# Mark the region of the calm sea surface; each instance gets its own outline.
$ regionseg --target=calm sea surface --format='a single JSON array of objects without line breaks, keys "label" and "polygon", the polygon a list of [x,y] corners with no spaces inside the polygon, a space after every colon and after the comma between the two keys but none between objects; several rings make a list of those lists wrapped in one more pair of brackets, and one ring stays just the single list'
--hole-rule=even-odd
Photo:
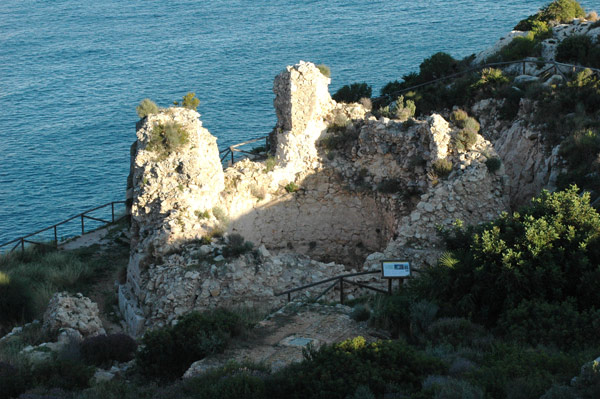
[{"label": "calm sea surface", "polygon": [[[348,82],[365,81],[373,86],[375,94],[387,82],[415,70],[423,59],[440,50],[461,58],[490,46],[523,18],[535,12],[546,0],[483,0],[359,1],[355,0],[299,1],[263,0],[244,1],[70,0],[1,0],[0,5],[0,243],[54,223],[102,203],[124,199],[129,163],[129,147],[135,136],[135,105],[146,96],[165,107],[192,90],[199,98],[203,122],[222,146],[267,134],[276,121],[272,105],[272,80],[285,66],[303,60],[330,65],[332,72],[331,93]],[[599,6],[592,1],[580,2],[588,9]]]}]

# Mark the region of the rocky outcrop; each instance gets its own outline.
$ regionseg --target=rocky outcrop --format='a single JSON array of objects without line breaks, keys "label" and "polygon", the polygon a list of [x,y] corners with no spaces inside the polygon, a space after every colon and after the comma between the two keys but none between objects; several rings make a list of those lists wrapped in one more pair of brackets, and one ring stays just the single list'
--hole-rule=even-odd
[{"label": "rocky outcrop", "polygon": [[[222,171],[214,139],[201,125],[194,111],[171,109],[149,117],[140,124],[132,163],[132,244],[127,283],[119,288],[119,302],[131,334],[139,335],[146,327],[169,324],[189,310],[228,305],[275,306],[285,299],[273,296],[274,292],[338,275],[351,267],[360,266],[371,252],[369,267],[381,256],[394,257],[410,256],[415,267],[430,263],[429,257],[439,248],[436,225],[448,226],[457,218],[471,224],[489,220],[508,207],[502,168],[494,173],[488,171],[484,161],[496,154],[489,142],[481,136],[472,151],[458,151],[454,144],[458,130],[438,114],[422,120],[401,121],[365,116],[366,111],[360,104],[338,104],[331,100],[327,88],[329,81],[313,64],[301,62],[288,68],[274,80],[275,102],[278,123],[271,136],[275,157],[267,163],[244,160]],[[146,149],[154,125],[175,121],[190,133],[190,143],[175,152],[160,156]],[[208,246],[199,242],[222,232],[239,233],[263,250],[236,257],[227,252],[227,243],[213,239]],[[435,165],[440,161],[451,161],[453,170],[448,177],[437,176]]]},{"label": "rocky outcrop", "polygon": [[[198,215],[210,210],[218,203],[220,191],[224,188],[224,179],[215,138],[202,125],[197,112],[183,108],[170,108],[157,114],[151,114],[140,122],[137,132],[138,139],[131,169],[131,177],[134,189],[131,213],[132,219],[132,247],[142,249],[151,248],[152,255],[158,255],[170,250],[181,241],[202,237],[210,227],[199,219]],[[176,150],[168,152],[147,148],[157,126],[163,126],[173,124],[187,133],[187,142]]]},{"label": "rocky outcrop", "polygon": [[502,104],[498,100],[486,99],[475,104],[472,108],[472,112],[479,117],[484,132],[487,138],[493,142],[494,147],[505,166],[511,208],[515,209],[526,204],[543,189],[553,191],[556,187],[556,179],[565,167],[564,163],[558,155],[559,146],[551,148],[545,143],[539,127],[533,123],[535,110],[534,104],[527,100],[522,100],[517,118],[510,122],[502,120],[499,116],[499,110]]},{"label": "rocky outcrop", "polygon": [[97,335],[106,334],[99,316],[99,310],[97,304],[80,294],[72,296],[65,292],[61,292],[53,295],[45,312],[43,318],[42,330],[47,333],[55,333],[65,329],[69,329],[77,331],[84,338]]}]

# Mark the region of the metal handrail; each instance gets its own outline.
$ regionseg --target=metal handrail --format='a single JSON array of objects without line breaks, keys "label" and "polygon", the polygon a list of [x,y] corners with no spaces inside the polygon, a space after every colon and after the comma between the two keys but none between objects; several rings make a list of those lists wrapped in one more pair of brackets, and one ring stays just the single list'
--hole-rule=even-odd
[{"label": "metal handrail", "polygon": [[[4,243],[0,244],[0,248],[2,248],[12,244],[16,244],[7,252],[12,252],[20,246],[22,251],[24,251],[26,243],[38,245],[58,247],[58,227],[80,217],[81,222],[81,235],[85,235],[85,226],[84,222],[85,218],[95,221],[103,223],[106,225],[121,219],[127,215],[123,215],[120,219],[115,219],[115,211],[114,204],[125,204],[125,201],[113,201],[108,203],[107,203],[85,211],[81,213],[66,219],[60,222],[45,228]],[[50,230],[53,229],[54,237],[53,245],[48,244],[29,240],[26,239],[31,237]],[[87,215],[89,213],[109,206],[111,206],[111,221],[109,221]]]},{"label": "metal handrail", "polygon": [[337,285],[339,284],[340,288],[340,303],[344,304],[344,283],[346,283],[359,286],[359,287],[386,294],[390,293],[389,288],[388,291],[361,283],[345,279],[347,278],[356,276],[381,273],[380,269],[375,271],[371,271],[352,273],[340,275],[305,285],[280,292],[274,293],[274,296],[278,296],[287,295],[288,302],[291,302],[291,294],[295,292],[316,286],[328,283],[333,281],[333,284],[330,285],[316,297],[311,300],[315,301],[318,300]]},{"label": "metal handrail", "polygon": [[[253,153],[236,148],[238,147],[257,142],[261,140],[268,140],[269,135],[264,136],[239,143],[230,146],[224,149],[219,151],[220,159],[222,163],[230,154],[231,156],[231,164],[235,163],[234,154],[236,152],[238,152],[251,155]],[[265,144],[268,145],[268,143]]]}]

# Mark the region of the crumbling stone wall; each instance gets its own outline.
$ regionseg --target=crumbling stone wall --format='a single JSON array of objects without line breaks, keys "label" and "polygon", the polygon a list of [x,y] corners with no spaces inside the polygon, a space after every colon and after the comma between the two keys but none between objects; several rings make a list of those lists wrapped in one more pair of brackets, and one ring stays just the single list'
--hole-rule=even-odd
[{"label": "crumbling stone wall", "polygon": [[[503,168],[492,175],[485,166],[486,157],[495,154],[491,144],[480,136],[473,151],[459,152],[452,143],[458,130],[436,114],[427,119],[403,122],[369,116],[365,119],[366,110],[357,104],[345,105],[332,101],[327,90],[329,80],[312,64],[302,62],[287,69],[276,78],[274,86],[278,123],[273,133],[276,157],[274,166],[268,167],[264,162],[242,161],[222,171],[214,138],[202,127],[196,112],[180,109],[171,109],[150,117],[139,126],[132,166],[132,193],[133,237],[127,283],[119,291],[120,306],[132,334],[139,334],[145,327],[168,323],[187,311],[220,305],[274,303],[282,299],[272,297],[274,291],[340,274],[349,265],[361,265],[366,256],[368,268],[382,257],[410,256],[415,266],[429,263],[424,257],[439,248],[435,225],[448,225],[457,218],[471,224],[490,220],[507,207]],[[153,123],[175,119],[192,133],[190,143],[180,151],[163,158],[145,150]],[[210,246],[199,244],[199,239],[217,230],[239,233],[261,248],[259,258],[223,258],[220,246],[225,245],[213,240]],[[342,113],[355,120],[343,133],[347,142],[337,149],[325,149],[320,140],[331,134],[326,127],[334,118],[334,113]],[[455,166],[446,181],[432,173],[435,161],[448,158]],[[303,258],[296,251],[322,261],[336,260],[331,264]],[[392,180],[394,190],[381,188]],[[290,190],[293,182],[299,190]],[[271,257],[269,250],[280,253]]]}]

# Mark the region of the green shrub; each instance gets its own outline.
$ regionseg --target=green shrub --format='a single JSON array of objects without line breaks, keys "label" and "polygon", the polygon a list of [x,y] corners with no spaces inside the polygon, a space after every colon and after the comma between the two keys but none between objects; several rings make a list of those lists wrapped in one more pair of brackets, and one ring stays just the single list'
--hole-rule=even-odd
[{"label": "green shrub", "polygon": [[112,361],[125,362],[132,360],[134,358],[137,345],[136,341],[126,334],[118,333],[117,334],[101,335],[87,338],[82,341],[80,348],[82,359],[88,364],[98,366],[106,366],[110,365]]},{"label": "green shrub", "polygon": [[575,18],[584,18],[586,13],[577,0],[556,0],[541,9],[541,21],[555,21],[561,23],[569,22]]},{"label": "green shrub", "polygon": [[510,79],[504,75],[501,69],[491,68],[484,68],[481,73],[479,80],[472,85],[472,88],[478,90],[482,91],[489,95],[495,94],[497,89],[510,82]]},{"label": "green shrub", "polygon": [[457,60],[448,54],[443,52],[438,52],[423,61],[420,66],[419,80],[424,82],[440,78],[451,74],[457,72],[458,66]]},{"label": "green shrub", "polygon": [[284,187],[287,193],[293,193],[299,190],[299,186],[294,182],[290,182]]},{"label": "green shrub", "polygon": [[200,103],[200,100],[196,97],[194,92],[189,92],[183,97],[182,102],[182,106],[185,108],[190,109],[196,111]]},{"label": "green shrub", "polygon": [[219,398],[217,399],[269,398],[268,391],[269,391],[266,368],[259,365],[230,363],[224,367],[216,370],[210,371],[200,376],[186,380],[181,384],[183,392],[191,397],[199,399],[208,399]]},{"label": "green shrub", "polygon": [[265,161],[265,173],[272,172],[277,164],[277,161],[275,157],[271,156],[269,156]]},{"label": "green shrub", "polygon": [[149,140],[146,147],[147,150],[156,152],[162,156],[165,156],[182,148],[189,140],[189,134],[185,129],[175,122],[168,122],[164,124],[158,124],[153,127]]},{"label": "green shrub", "polygon": [[452,171],[453,166],[452,162],[448,159],[444,158],[446,159],[439,159],[433,162],[432,164],[432,168],[436,176],[440,178],[446,178]]},{"label": "green shrub", "polygon": [[26,379],[19,369],[7,363],[0,362],[0,388],[0,399],[5,399],[16,398],[28,388]]},{"label": "green shrub", "polygon": [[466,381],[456,379],[448,377],[431,376],[424,382],[424,388],[427,390],[431,390],[434,392],[433,399],[482,399],[485,397],[482,389]]},{"label": "green shrub", "polygon": [[369,320],[371,313],[369,309],[363,304],[359,304],[354,307],[354,308],[350,316],[354,320],[359,322]]},{"label": "green shrub", "polygon": [[454,145],[458,151],[470,151],[477,141],[478,136],[475,130],[467,129],[461,129],[456,135],[454,139]]},{"label": "green shrub", "polygon": [[421,294],[444,306],[444,313],[470,317],[475,321],[489,326],[494,325],[505,312],[516,307],[524,300],[539,300],[552,303],[558,303],[575,297],[577,310],[581,312],[595,308],[600,300],[600,294],[595,287],[600,283],[600,272],[595,265],[600,264],[600,216],[589,202],[589,194],[578,195],[578,189],[573,187],[568,190],[554,193],[544,192],[532,201],[531,205],[511,215],[504,214],[492,223],[466,228],[461,225],[443,233],[448,248],[457,262],[453,262],[451,267],[440,265],[424,271],[417,285]]},{"label": "green shrub", "polygon": [[316,66],[319,70],[325,77],[330,78],[331,76],[331,71],[329,67],[323,64],[320,64]]},{"label": "green shrub", "polygon": [[354,83],[350,85],[346,85],[340,88],[332,97],[335,101],[339,102],[350,103],[359,102],[363,98],[370,98],[372,94],[372,90],[371,86],[370,86],[363,82],[364,83]]},{"label": "green shrub", "polygon": [[227,246],[223,247],[223,256],[228,257],[237,257],[250,251],[253,249],[254,245],[252,242],[245,241],[244,237],[239,234],[229,234],[228,239],[229,241]]},{"label": "green shrub", "polygon": [[405,121],[415,116],[416,108],[414,101],[410,100],[404,101],[404,96],[399,96],[395,103],[395,110],[394,114],[396,118],[402,121]]},{"label": "green shrub", "polygon": [[448,344],[454,347],[469,347],[477,340],[487,336],[485,329],[481,326],[473,323],[467,319],[463,318],[440,318],[429,325],[426,335],[429,340],[437,345],[444,344]]},{"label": "green shrub", "polygon": [[555,0],[544,7],[537,13],[521,21],[515,26],[514,30],[525,31],[529,31],[533,29],[536,23],[544,22],[549,23],[565,23],[570,21],[575,18],[581,18],[585,17],[585,12],[579,3],[575,0]]},{"label": "green shrub", "polygon": [[147,98],[142,100],[136,108],[137,115],[142,119],[151,114],[155,114],[159,112],[159,109],[156,103],[155,103],[151,100]]},{"label": "green shrub", "polygon": [[0,273],[0,327],[4,326],[7,327],[15,323],[20,323],[31,320],[34,315],[34,307],[31,288],[27,282],[22,278],[11,278],[4,273]]},{"label": "green shrub", "polygon": [[95,369],[75,360],[58,358],[44,363],[38,364],[31,376],[31,384],[34,386],[41,386],[49,388],[59,388],[67,390],[73,390],[89,387],[89,382],[94,373]]},{"label": "green shrub", "polygon": [[584,35],[574,35],[568,37],[561,41],[557,47],[556,60],[561,62],[572,63],[594,67],[600,66],[598,57],[597,55],[600,50],[600,46],[593,44],[591,37]]},{"label": "green shrub", "polygon": [[502,316],[498,324],[500,331],[512,340],[529,344],[535,346],[539,345],[552,346],[567,350],[574,348],[580,348],[598,343],[600,339],[596,336],[599,325],[598,318],[600,312],[594,310],[579,312],[574,299],[570,298],[565,301],[558,303],[550,303],[538,300],[524,300],[516,308],[507,310]]},{"label": "green shrub", "polygon": [[359,386],[368,387],[378,398],[389,392],[389,386],[398,386],[396,394],[410,394],[419,391],[423,380],[427,375],[446,372],[446,368],[442,362],[412,348],[402,341],[384,341],[368,344],[361,336],[338,344],[322,346],[319,350],[310,349],[306,351],[305,359],[302,363],[290,365],[274,375],[270,385],[270,397],[293,398],[313,398],[322,397],[343,399],[355,393]]},{"label": "green shrub", "polygon": [[377,191],[387,194],[393,194],[398,193],[402,191],[402,182],[398,179],[386,179],[388,180],[384,180],[377,185]]},{"label": "green shrub", "polygon": [[451,121],[455,123],[456,125],[460,127],[464,127],[464,124],[466,120],[469,116],[468,115],[464,110],[458,108],[458,109],[453,110],[453,111],[450,116]]},{"label": "green shrub", "polygon": [[515,61],[530,57],[539,56],[541,49],[533,34],[529,34],[526,36],[522,36],[514,37],[510,43],[502,48],[496,55],[487,60],[488,62],[499,61]]},{"label": "green shrub", "polygon": [[417,342],[426,342],[426,332],[435,319],[439,309],[438,305],[432,302],[422,299],[411,304],[410,309],[410,328],[411,336],[417,340]]},{"label": "green shrub", "polygon": [[412,298],[407,292],[402,292],[392,295],[376,295],[372,308],[371,316],[369,320],[369,324],[377,328],[381,328],[390,331],[393,337],[397,337],[401,335],[408,335],[410,324],[410,306],[412,302]]},{"label": "green shrub", "polygon": [[226,211],[222,208],[218,206],[214,206],[216,207],[212,208],[212,213],[215,218],[220,222],[224,222],[222,223],[228,222],[228,217]]},{"label": "green shrub", "polygon": [[490,173],[494,173],[499,170],[502,164],[501,158],[497,157],[489,157],[485,162],[487,168]]},{"label": "green shrub", "polygon": [[140,370],[144,375],[155,378],[172,379],[180,377],[189,367],[192,363],[211,354],[223,352],[230,337],[239,335],[244,330],[239,315],[223,309],[217,309],[203,313],[193,312],[181,317],[175,326],[162,328],[147,332],[142,339],[140,348],[136,356],[136,362]]},{"label": "green shrub", "polygon": [[582,362],[579,356],[574,356],[540,347],[536,348],[527,348],[519,345],[496,342],[481,360],[479,367],[470,372],[465,376],[466,380],[482,388],[488,398],[538,398],[546,392],[553,384],[568,382],[573,376],[577,374]]},{"label": "green shrub", "polygon": [[197,218],[201,220],[206,219],[210,218],[210,214],[208,210],[202,211],[196,210],[194,213]]},{"label": "green shrub", "polygon": [[343,112],[339,111],[334,114],[334,116],[333,120],[328,126],[328,131],[331,132],[343,132],[351,123],[351,121]]}]

